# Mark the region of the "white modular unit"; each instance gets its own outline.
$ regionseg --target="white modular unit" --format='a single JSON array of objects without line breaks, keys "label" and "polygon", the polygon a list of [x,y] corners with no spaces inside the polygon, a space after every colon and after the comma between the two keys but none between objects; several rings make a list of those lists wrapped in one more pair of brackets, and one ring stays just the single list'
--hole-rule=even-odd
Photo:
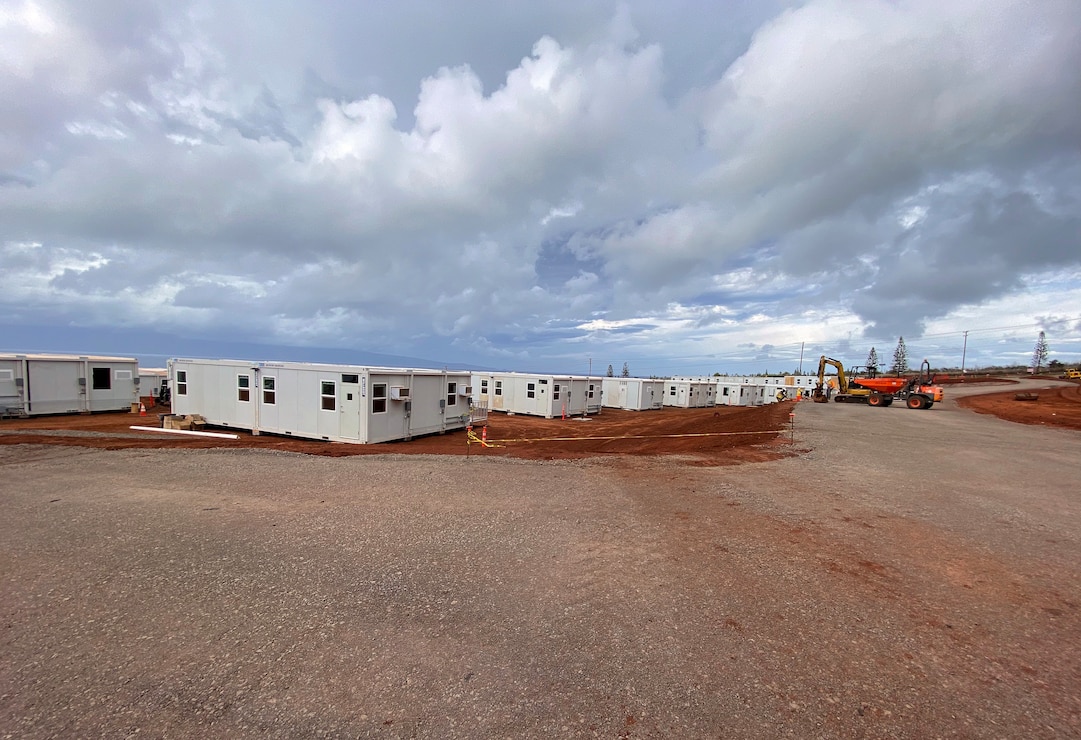
[{"label": "white modular unit", "polygon": [[629,378],[613,378],[605,377],[602,382],[602,403],[603,407],[631,410],[649,410],[662,408],[664,391],[664,381],[655,379]]},{"label": "white modular unit", "polygon": [[168,370],[165,368],[144,368],[140,367],[138,371],[139,374],[138,391],[139,396],[150,396],[155,397],[159,395],[160,390],[162,383],[168,376]]},{"label": "white modular unit", "polygon": [[123,357],[31,354],[0,354],[0,413],[7,415],[35,415],[130,410],[131,404],[138,401],[137,390],[138,364],[136,359]]},{"label": "white modular unit", "polygon": [[540,416],[547,418],[599,413],[601,409],[602,387],[601,377],[533,374],[505,372],[501,373],[474,373],[472,377],[473,396],[479,405],[493,411]]},{"label": "white modular unit", "polygon": [[754,406],[773,401],[778,388],[747,383],[723,383],[718,386],[718,405],[743,406]]},{"label": "white modular unit", "polygon": [[663,381],[663,405],[681,408],[694,408],[715,406],[716,401],[715,395],[716,389],[716,384],[706,381],[695,381],[670,379]]},{"label": "white modular unit", "polygon": [[469,421],[469,372],[286,362],[174,359],[168,362],[174,414],[201,414],[210,425],[322,440],[363,444],[412,439],[412,437],[464,428]]}]

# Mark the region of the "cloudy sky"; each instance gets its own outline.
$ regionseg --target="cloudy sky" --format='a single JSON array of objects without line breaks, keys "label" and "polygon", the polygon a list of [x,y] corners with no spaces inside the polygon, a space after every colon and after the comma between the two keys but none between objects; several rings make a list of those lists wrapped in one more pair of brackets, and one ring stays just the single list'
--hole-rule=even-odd
[{"label": "cloudy sky", "polygon": [[1075,0],[836,0],[424,1],[0,0],[0,338],[0,349],[192,354],[214,341],[221,352],[264,344],[264,359],[324,359],[323,350],[387,353],[454,365],[578,372],[628,364],[633,375],[789,370],[823,353],[861,364],[871,346],[888,356],[903,335],[911,357],[929,357],[935,366],[1027,361],[1042,328],[1055,359],[1081,361],[1081,4]]}]

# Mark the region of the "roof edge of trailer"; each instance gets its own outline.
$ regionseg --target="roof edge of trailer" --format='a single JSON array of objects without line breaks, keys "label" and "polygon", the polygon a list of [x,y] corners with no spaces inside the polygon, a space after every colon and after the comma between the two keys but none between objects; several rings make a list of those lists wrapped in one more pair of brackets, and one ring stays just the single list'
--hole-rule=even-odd
[{"label": "roof edge of trailer", "polygon": [[263,368],[304,369],[331,371],[364,371],[385,374],[406,374],[428,376],[457,375],[467,376],[472,374],[471,370],[451,369],[412,368],[357,364],[325,363],[314,363],[298,361],[258,361],[227,359],[185,358],[170,358],[169,364],[179,363],[232,366],[265,369]]},{"label": "roof edge of trailer", "polygon": [[138,360],[133,357],[129,357],[97,355],[58,354],[50,353],[0,353],[0,360],[41,360],[74,361],[119,362],[129,362],[134,363]]}]

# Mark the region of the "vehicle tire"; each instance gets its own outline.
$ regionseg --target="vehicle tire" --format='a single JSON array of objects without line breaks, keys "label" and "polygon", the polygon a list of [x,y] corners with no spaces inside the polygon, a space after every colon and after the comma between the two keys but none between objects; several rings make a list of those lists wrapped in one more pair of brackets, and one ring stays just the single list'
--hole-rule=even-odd
[{"label": "vehicle tire", "polygon": [[906,403],[907,407],[911,409],[922,409],[924,406],[924,400],[922,396],[916,395],[912,395],[907,398]]},{"label": "vehicle tire", "polygon": [[894,399],[888,396],[883,398],[883,405],[884,407],[888,407],[892,405]]},{"label": "vehicle tire", "polygon": [[884,401],[883,397],[878,392],[872,392],[869,396],[867,401],[868,405],[875,407],[884,406],[883,400]]}]

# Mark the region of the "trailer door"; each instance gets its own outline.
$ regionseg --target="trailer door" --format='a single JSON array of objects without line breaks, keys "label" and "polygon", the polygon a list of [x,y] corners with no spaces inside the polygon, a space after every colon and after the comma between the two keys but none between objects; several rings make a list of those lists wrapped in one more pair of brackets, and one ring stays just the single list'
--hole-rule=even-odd
[{"label": "trailer door", "polygon": [[[360,439],[360,417],[363,410],[361,399],[359,380],[359,374],[342,374],[339,393],[340,423],[340,436],[345,439]],[[385,391],[382,403],[386,404]]]}]

